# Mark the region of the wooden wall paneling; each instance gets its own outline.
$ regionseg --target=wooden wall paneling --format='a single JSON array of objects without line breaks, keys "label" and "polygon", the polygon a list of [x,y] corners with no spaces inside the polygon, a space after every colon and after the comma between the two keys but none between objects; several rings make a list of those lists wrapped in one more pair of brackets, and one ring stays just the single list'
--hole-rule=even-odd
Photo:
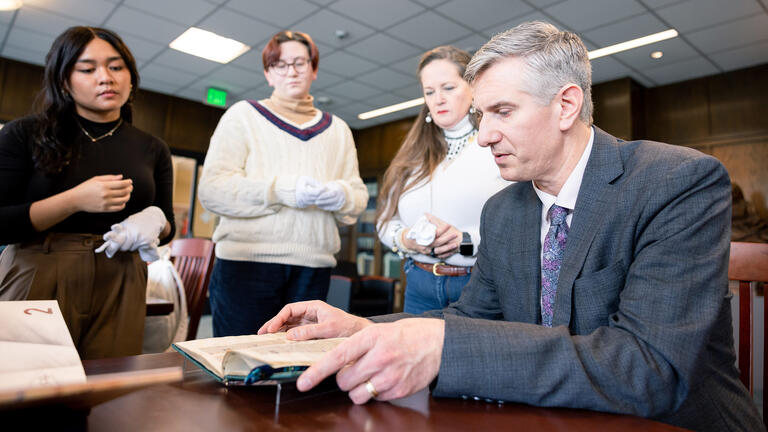
[{"label": "wooden wall paneling", "polygon": [[357,149],[359,166],[359,170],[362,177],[368,177],[376,175],[379,156],[379,150],[381,137],[379,133],[379,128],[373,127],[354,131],[353,135]]},{"label": "wooden wall paneling", "polygon": [[708,86],[706,78],[692,80],[648,89],[645,93],[645,120],[646,138],[674,144],[679,144],[704,139],[710,136],[710,124]]},{"label": "wooden wall paneling", "polygon": [[166,120],[168,112],[169,97],[155,92],[144,90],[139,90],[136,94],[133,104],[133,124],[140,129],[158,137],[165,139]]},{"label": "wooden wall paneling", "polygon": [[402,144],[416,117],[412,118],[402,119],[395,122],[391,123],[384,129],[382,139],[380,145],[379,163],[378,167],[380,174],[384,173]]},{"label": "wooden wall paneling", "polygon": [[710,94],[710,112],[711,132],[714,137],[752,134],[756,132],[768,132],[768,122],[765,107],[765,98],[768,93],[768,64],[709,77],[707,81]]},{"label": "wooden wall paneling", "polygon": [[613,135],[626,140],[631,139],[633,135],[632,122],[632,109],[631,78],[623,78],[598,84],[592,87],[592,96],[594,108],[593,118],[596,125],[607,132]]},{"label": "wooden wall paneling", "polygon": [[200,103],[178,98],[172,98],[169,102],[165,131],[165,139],[172,148],[202,153],[207,152],[211,136],[224,110],[200,104]]},{"label": "wooden wall paneling", "polygon": [[0,59],[3,64],[3,68],[2,81],[0,81],[0,119],[7,121],[15,119],[33,113],[33,104],[36,96],[41,88],[43,77],[43,68],[39,66],[29,64],[6,59]]},{"label": "wooden wall paneling", "polygon": [[633,80],[630,83],[631,105],[631,120],[632,130],[630,139],[634,140],[639,139],[646,139],[645,108],[645,94],[647,90],[645,87]]}]

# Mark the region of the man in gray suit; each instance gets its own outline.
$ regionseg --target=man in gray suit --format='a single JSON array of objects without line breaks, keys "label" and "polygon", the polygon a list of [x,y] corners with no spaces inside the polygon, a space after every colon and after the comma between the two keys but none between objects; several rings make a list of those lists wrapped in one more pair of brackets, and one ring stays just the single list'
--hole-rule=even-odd
[{"label": "man in gray suit", "polygon": [[288,328],[291,338],[301,339],[347,335],[351,337],[302,375],[296,385],[304,391],[338,370],[337,381],[355,403],[403,397],[433,383],[435,396],[469,395],[546,406],[571,407],[643,416],[695,430],[762,430],[764,426],[735,369],[727,274],[730,216],[730,182],[726,170],[716,159],[686,148],[646,141],[624,142],[591,125],[591,72],[587,51],[578,36],[541,22],[527,23],[494,37],[473,56],[465,76],[474,89],[474,105],[481,116],[478,141],[491,149],[504,179],[518,181],[489,199],[483,210],[477,263],[458,303],[416,318],[401,314],[375,318],[376,324],[315,301],[289,305],[260,329],[262,333]]}]

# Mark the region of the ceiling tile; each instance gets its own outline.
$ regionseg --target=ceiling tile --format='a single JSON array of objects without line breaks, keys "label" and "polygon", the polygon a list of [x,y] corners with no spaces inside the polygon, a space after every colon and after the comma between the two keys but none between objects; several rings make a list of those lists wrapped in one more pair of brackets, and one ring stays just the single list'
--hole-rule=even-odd
[{"label": "ceiling tile", "polygon": [[35,51],[24,47],[18,47],[6,44],[2,52],[3,57],[32,64],[43,65],[45,60],[46,52]]},{"label": "ceiling tile", "polygon": [[387,68],[381,68],[356,77],[356,80],[362,83],[368,84],[383,90],[390,90],[400,88],[410,84],[415,80],[413,76],[409,76],[392,70]]},{"label": "ceiling tile", "polygon": [[[469,35],[471,31],[432,12],[425,12],[387,30],[387,33],[403,40],[408,40],[426,50],[433,48],[442,44],[448,40],[455,40]],[[429,28],[429,32],[424,30]]]},{"label": "ceiling tile", "polygon": [[[202,103],[204,103],[206,99],[206,94],[204,90],[202,93],[200,89],[190,87],[185,89],[175,91],[174,96]],[[229,100],[226,101],[229,102]]]},{"label": "ceiling tile", "polygon": [[656,10],[658,14],[678,30],[683,32],[695,29],[701,29],[733,19],[764,12],[755,0],[729,0],[726,5],[720,0],[690,0]]},{"label": "ceiling tile", "polygon": [[374,55],[378,63],[386,64],[403,59],[421,52],[418,48],[406,44],[384,34],[380,33],[344,48],[347,51],[356,54],[362,57]]},{"label": "ceiling tile", "polygon": [[38,52],[47,53],[49,50],[55,38],[54,35],[45,34],[29,31],[15,25],[12,31],[11,31],[6,40],[6,44],[13,45],[13,46],[27,48],[33,51]]},{"label": "ceiling tile", "polygon": [[185,53],[172,49],[167,49],[154,59],[152,62],[176,69],[193,72],[197,75],[204,75],[221,66],[219,63]]},{"label": "ceiling tile", "polygon": [[488,37],[484,36],[480,36],[476,34],[473,34],[468,37],[463,38],[455,41],[451,41],[449,44],[464,50],[472,54],[485,44],[489,39]]},{"label": "ceiling tile", "polygon": [[352,77],[379,67],[376,64],[345,52],[341,51],[337,51],[323,59],[322,65],[320,67],[333,73],[339,75],[346,77]]},{"label": "ceiling tile", "polygon": [[229,103],[238,94],[245,92],[247,88],[232,85],[227,83],[220,82],[216,80],[211,80],[203,79],[181,90],[182,94],[186,95],[185,97],[193,98],[198,100],[202,100],[206,99],[208,89],[212,87],[218,89],[226,91],[227,95],[226,102]]},{"label": "ceiling tile", "polygon": [[[323,92],[313,93],[315,106],[319,109],[323,111],[335,114],[339,111],[344,109],[355,101],[339,95],[334,95]],[[327,102],[321,104],[318,100],[322,98],[327,100]]]},{"label": "ceiling tile", "polygon": [[449,0],[412,0],[416,3],[429,7],[434,7],[438,6],[443,3],[445,3]]},{"label": "ceiling tile", "polygon": [[131,51],[138,63],[152,59],[156,55],[161,51],[168,48],[165,46],[161,45],[134,36],[129,34],[122,34],[121,38]]},{"label": "ceiling tile", "polygon": [[240,92],[250,88],[259,87],[265,84],[266,80],[263,73],[257,73],[232,65],[224,65],[204,78],[204,80],[212,82],[214,81],[227,83],[240,88]]},{"label": "ceiling tile", "polygon": [[419,54],[408,59],[389,65],[389,67],[398,71],[402,72],[407,75],[416,77],[418,65],[422,54]]},{"label": "ceiling tile", "polygon": [[412,84],[400,89],[395,90],[394,93],[398,95],[402,96],[408,100],[415,99],[423,96],[423,92],[421,84],[417,82],[417,83]]},{"label": "ceiling tile", "polygon": [[[631,67],[641,72],[647,69],[660,67],[685,60],[689,60],[700,55],[688,44],[679,38],[672,39],[637,48],[616,54],[613,57],[620,59]],[[654,59],[649,56],[653,51],[662,51],[664,55],[659,59]]]},{"label": "ceiling tile", "polygon": [[340,0],[331,4],[329,8],[342,15],[353,18],[366,24],[378,29],[383,29],[407,19],[425,9],[421,6],[411,2],[401,1],[395,3],[378,0]]},{"label": "ceiling tile", "polygon": [[385,92],[371,97],[366,99],[366,103],[371,105],[376,108],[379,108],[387,106],[392,105],[406,101],[407,99],[397,95],[389,92]]},{"label": "ceiling tile", "polygon": [[561,3],[566,0],[526,0],[527,2],[528,3],[537,8],[544,8],[550,6],[554,4]]},{"label": "ceiling tile", "polygon": [[[226,5],[226,7],[248,15],[251,17],[264,21],[282,29],[286,29],[296,22],[317,12],[318,6],[303,0],[282,0],[269,2],[269,8],[263,1],[243,0],[230,0]],[[296,27],[296,30],[303,30]]]},{"label": "ceiling tile", "polygon": [[668,27],[651,14],[647,13],[592,30],[581,35],[583,38],[587,39],[600,47],[604,47],[634,39],[670,29]]},{"label": "ceiling tile", "polygon": [[643,3],[647,6],[652,9],[656,9],[674,4],[675,3],[682,3],[688,0],[644,0]]},{"label": "ceiling tile", "polygon": [[[361,40],[375,31],[371,28],[348,19],[328,10],[322,10],[317,13],[294,25],[294,27],[309,34],[314,40],[323,42],[335,48],[346,46]],[[344,30],[348,32],[348,36],[343,39],[338,39],[335,34],[336,30]]]},{"label": "ceiling tile", "polygon": [[595,84],[627,76],[630,72],[630,70],[615,59],[611,57],[603,57],[591,61],[592,67],[592,83]]},{"label": "ceiling tile", "polygon": [[232,64],[257,72],[263,72],[263,65],[261,52],[263,48],[256,47],[252,47],[250,50],[233,60]]},{"label": "ceiling tile", "polygon": [[168,21],[128,7],[120,7],[106,22],[105,27],[115,30],[120,34],[131,34],[138,37],[164,45],[167,45],[186,30],[184,26],[168,22]]},{"label": "ceiling tile", "polygon": [[489,39],[495,35],[510,29],[524,22],[537,21],[551,22],[552,20],[540,12],[536,11],[526,15],[512,19],[491,27],[484,30],[483,34],[487,35]]},{"label": "ceiling tile", "polygon": [[241,42],[252,47],[260,45],[277,32],[278,28],[246,16],[237,12],[222,8],[212,14],[199,23],[198,27]]},{"label": "ceiling tile", "polygon": [[46,0],[25,0],[23,10],[30,6],[72,18],[83,24],[98,24],[102,23],[115,7],[116,5],[102,0],[90,0],[86,3],[81,0],[58,0],[54,1]]},{"label": "ceiling tile", "polygon": [[195,24],[217,7],[215,5],[203,0],[165,0],[161,1],[153,0],[125,0],[123,4],[186,26],[191,26]]},{"label": "ceiling tile", "polygon": [[150,78],[146,78],[141,80],[140,85],[140,89],[152,90],[158,92],[175,96],[177,90],[179,86],[177,85],[158,80],[155,80]]},{"label": "ceiling tile", "polygon": [[238,95],[238,100],[260,100],[265,99],[270,97],[272,90],[270,87],[263,86],[261,87],[255,88],[247,90],[243,93]]},{"label": "ceiling tile", "polygon": [[29,7],[19,10],[14,25],[25,29],[35,31],[41,33],[57,36],[70,27],[80,25],[84,25],[82,21],[75,20],[41,10]]},{"label": "ceiling tile", "polygon": [[644,8],[634,0],[569,0],[547,8],[546,7],[545,12],[562,22],[567,24],[570,29],[579,32],[584,31],[608,24],[621,19],[644,12]]},{"label": "ceiling tile", "polygon": [[736,49],[725,51],[710,55],[710,56],[719,66],[728,71],[764,63],[768,63],[768,40],[762,42]]},{"label": "ceiling tile", "polygon": [[519,0],[475,0],[471,1],[461,0],[454,0],[441,5],[435,10],[446,16],[451,17],[472,28],[478,31],[503,22],[519,16],[525,15],[533,11],[533,9]]},{"label": "ceiling tile", "polygon": [[196,80],[199,77],[195,74],[167,67],[153,62],[143,67],[140,71],[142,81],[146,80],[149,82],[163,82],[176,89],[185,87]]},{"label": "ceiling tile", "polygon": [[688,40],[703,52],[708,54],[718,52],[723,50],[750,44],[760,41],[768,40],[768,14],[760,14],[748,18],[729,22],[687,35]]},{"label": "ceiling tile", "polygon": [[317,79],[313,82],[312,87],[313,91],[314,89],[321,90],[339,83],[340,82],[345,80],[346,78],[333,73],[325,69],[321,63],[318,69]]},{"label": "ceiling tile", "polygon": [[643,72],[658,85],[662,85],[700,77],[718,73],[718,71],[710,62],[703,58],[698,57],[687,61],[684,61],[661,67],[652,69],[648,69]]},{"label": "ceiling tile", "polygon": [[0,11],[0,24],[6,24],[10,23],[17,11]]},{"label": "ceiling tile", "polygon": [[333,86],[326,88],[325,92],[333,95],[337,95],[348,98],[352,100],[362,100],[373,95],[378,94],[381,90],[365,84],[349,80]]}]

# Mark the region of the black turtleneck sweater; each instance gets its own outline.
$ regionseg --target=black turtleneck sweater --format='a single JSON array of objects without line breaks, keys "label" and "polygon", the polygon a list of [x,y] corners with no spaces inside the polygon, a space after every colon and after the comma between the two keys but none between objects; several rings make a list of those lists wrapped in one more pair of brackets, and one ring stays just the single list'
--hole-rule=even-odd
[{"label": "black turtleneck sweater", "polygon": [[79,129],[81,124],[92,137],[99,137],[117,125],[118,121],[106,123],[92,122],[78,116],[79,126],[75,121],[67,139],[72,142],[74,156],[68,165],[58,174],[47,174],[35,168],[32,156],[31,132],[36,125],[34,117],[27,117],[10,122],[0,130],[0,245],[23,242],[40,238],[43,234],[36,232],[30,223],[29,210],[32,203],[49,197],[74,187],[94,176],[109,174],[122,174],[124,178],[133,180],[133,192],[124,209],[113,213],[99,213],[77,212],[45,232],[83,233],[102,234],[108,232],[112,224],[119,223],[130,215],[152,205],[160,207],[171,224],[171,233],[160,242],[165,244],[172,238],[175,231],[172,204],[172,164],[169,148],[163,141],[124,122],[115,131],[113,135],[93,142]]}]

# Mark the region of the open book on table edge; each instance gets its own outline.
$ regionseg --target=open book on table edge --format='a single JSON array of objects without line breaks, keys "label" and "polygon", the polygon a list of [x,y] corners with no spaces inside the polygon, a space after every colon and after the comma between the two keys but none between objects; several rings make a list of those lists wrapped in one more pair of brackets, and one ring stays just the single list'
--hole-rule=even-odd
[{"label": "open book on table edge", "polygon": [[234,336],[202,339],[174,343],[172,347],[188,360],[225,385],[274,385],[279,383],[295,381],[301,373],[327,352],[347,338],[322,339],[303,341],[290,341],[285,338],[285,333],[274,334]]}]

